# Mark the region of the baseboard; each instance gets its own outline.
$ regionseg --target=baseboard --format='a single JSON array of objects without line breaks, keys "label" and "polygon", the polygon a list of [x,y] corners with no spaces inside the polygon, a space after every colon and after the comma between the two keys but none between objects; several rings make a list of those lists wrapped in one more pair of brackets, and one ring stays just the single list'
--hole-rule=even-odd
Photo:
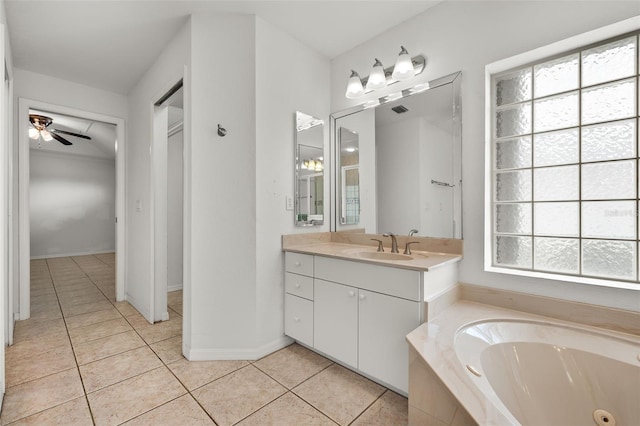
[{"label": "baseboard", "polygon": [[51,258],[68,257],[76,256],[95,255],[100,254],[115,253],[115,250],[111,250],[101,251],[80,252],[61,254],[53,254],[33,256],[30,257],[31,260],[47,259]]},{"label": "baseboard", "polygon": [[283,336],[278,339],[256,348],[226,348],[196,349],[183,345],[183,350],[188,361],[226,360],[256,360],[268,355],[293,343],[292,339],[286,336]]},{"label": "baseboard", "polygon": [[183,284],[181,283],[179,284],[171,285],[167,287],[167,291],[169,292],[178,291],[183,289]]}]

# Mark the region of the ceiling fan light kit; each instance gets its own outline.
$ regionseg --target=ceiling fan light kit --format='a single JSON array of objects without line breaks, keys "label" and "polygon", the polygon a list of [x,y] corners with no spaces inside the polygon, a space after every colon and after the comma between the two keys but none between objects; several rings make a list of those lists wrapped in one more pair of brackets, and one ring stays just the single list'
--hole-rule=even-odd
[{"label": "ceiling fan light kit", "polygon": [[32,139],[37,140],[41,137],[44,141],[48,142],[54,139],[63,144],[64,145],[72,145],[74,144],[59,134],[64,134],[84,139],[91,140],[91,137],[77,133],[56,129],[50,129],[48,128],[54,121],[49,117],[37,114],[29,114],[29,120],[33,127],[29,129],[29,137]]}]

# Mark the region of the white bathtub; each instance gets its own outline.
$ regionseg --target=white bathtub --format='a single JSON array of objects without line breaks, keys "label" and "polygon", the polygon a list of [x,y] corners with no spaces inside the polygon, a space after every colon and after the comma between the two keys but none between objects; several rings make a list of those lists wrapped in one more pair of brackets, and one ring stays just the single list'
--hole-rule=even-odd
[{"label": "white bathtub", "polygon": [[[467,422],[482,425],[519,425],[544,426],[597,425],[640,426],[640,336],[633,335],[466,301],[459,301],[429,322],[422,325],[406,337],[413,349],[439,380],[449,400],[465,410],[473,421]],[[439,401],[435,406],[425,412],[435,416],[443,403]],[[451,410],[440,418],[445,424],[451,417]],[[413,405],[411,383],[408,404]]]},{"label": "white bathtub", "polygon": [[505,320],[496,319],[469,324],[460,329],[455,336],[455,352],[461,364],[466,368],[474,383],[487,397],[513,424],[534,425],[640,425],[640,346],[639,342],[562,324],[532,321]]}]

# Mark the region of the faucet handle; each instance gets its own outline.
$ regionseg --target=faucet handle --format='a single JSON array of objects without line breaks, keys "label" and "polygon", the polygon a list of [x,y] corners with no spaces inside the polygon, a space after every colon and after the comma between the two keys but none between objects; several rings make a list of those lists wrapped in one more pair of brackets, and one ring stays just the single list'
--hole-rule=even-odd
[{"label": "faucet handle", "polygon": [[405,249],[403,253],[407,255],[413,254],[411,252],[410,246],[411,244],[415,244],[420,243],[417,241],[413,241],[411,242],[407,242],[406,245]]},{"label": "faucet handle", "polygon": [[418,229],[413,228],[413,229],[410,230],[408,235],[410,236],[414,236],[412,235],[419,233]]},{"label": "faucet handle", "polygon": [[372,241],[376,241],[378,242],[378,246],[377,251],[380,252],[384,252],[383,243],[383,241],[378,239],[371,239]]}]

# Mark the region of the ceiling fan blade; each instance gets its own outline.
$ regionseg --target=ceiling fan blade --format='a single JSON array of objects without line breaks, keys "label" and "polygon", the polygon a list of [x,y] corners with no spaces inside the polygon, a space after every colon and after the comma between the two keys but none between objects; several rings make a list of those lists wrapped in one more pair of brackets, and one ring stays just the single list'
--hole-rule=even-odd
[{"label": "ceiling fan blade", "polygon": [[50,132],[60,133],[73,136],[84,139],[91,140],[91,137],[84,135],[76,133],[58,129],[54,129]]},{"label": "ceiling fan blade", "polygon": [[57,133],[50,132],[51,136],[55,139],[61,143],[65,145],[73,145],[71,142],[61,136],[56,134]]}]

